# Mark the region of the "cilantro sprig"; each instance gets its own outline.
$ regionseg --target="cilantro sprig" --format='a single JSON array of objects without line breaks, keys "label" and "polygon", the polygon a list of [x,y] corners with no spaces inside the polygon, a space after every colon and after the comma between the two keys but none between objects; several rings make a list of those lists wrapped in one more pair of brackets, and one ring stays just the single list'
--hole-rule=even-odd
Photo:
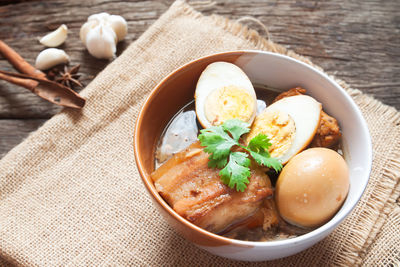
[{"label": "cilantro sprig", "polygon": [[[268,137],[263,134],[259,134],[250,140],[248,146],[244,146],[239,143],[239,140],[242,135],[250,131],[249,124],[239,120],[233,119],[225,122],[219,126],[214,126],[200,131],[201,133],[198,137],[205,152],[209,153],[209,167],[221,169],[219,174],[223,183],[232,188],[236,187],[236,190],[242,192],[246,189],[250,175],[250,160],[248,154],[254,159],[257,164],[271,168],[278,172],[282,169],[282,163],[277,159],[270,156],[268,149],[271,145]],[[235,152],[231,150],[235,146],[240,147],[248,153],[240,152]]]}]

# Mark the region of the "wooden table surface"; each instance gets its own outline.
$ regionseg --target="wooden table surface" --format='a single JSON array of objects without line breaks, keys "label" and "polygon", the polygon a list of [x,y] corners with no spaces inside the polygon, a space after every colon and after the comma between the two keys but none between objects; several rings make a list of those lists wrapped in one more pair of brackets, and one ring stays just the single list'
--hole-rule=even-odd
[{"label": "wooden table surface", "polygon": [[[350,84],[353,88],[357,88],[400,110],[400,1],[358,0],[349,1],[341,0],[309,1],[295,0],[251,1],[241,0],[227,1],[217,0],[198,8],[205,14],[218,14],[233,19],[249,16],[255,17],[268,27],[272,40],[308,57],[327,71]],[[12,47],[28,61],[33,64],[37,55],[44,48],[37,39],[61,24],[66,24],[70,30],[66,43],[61,46],[70,56],[72,64],[80,63],[82,76],[85,85],[104,68],[109,62],[105,60],[98,60],[89,55],[79,39],[79,29],[89,15],[105,11],[114,14],[122,15],[128,22],[129,32],[124,42],[118,44],[118,54],[139,37],[161,14],[166,11],[173,0],[163,1],[159,0],[149,1],[92,0],[88,1],[77,0],[31,1],[8,1],[0,0],[0,38]],[[0,158],[61,109],[37,97],[25,89],[0,81]],[[4,58],[0,56],[0,69],[12,71],[12,68]],[[252,22],[249,26],[264,32],[259,25]]]}]

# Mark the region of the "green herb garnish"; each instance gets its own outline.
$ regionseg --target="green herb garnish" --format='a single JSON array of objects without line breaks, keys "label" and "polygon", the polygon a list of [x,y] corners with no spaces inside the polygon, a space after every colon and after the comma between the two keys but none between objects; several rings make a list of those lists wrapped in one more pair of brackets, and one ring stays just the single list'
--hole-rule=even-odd
[{"label": "green herb garnish", "polygon": [[[281,171],[282,166],[281,162],[277,159],[270,156],[268,149],[271,145],[267,136],[263,134],[259,134],[250,140],[248,146],[244,146],[239,143],[239,140],[242,135],[250,131],[249,124],[236,119],[225,121],[221,126],[214,126],[200,131],[201,133],[198,137],[202,146],[205,146],[204,151],[210,154],[208,166],[212,168],[218,168],[222,170],[218,173],[221,177],[222,182],[232,188],[236,186],[236,190],[243,192],[249,183],[248,178],[250,175],[250,160],[248,154],[260,165],[272,168],[277,172]],[[248,153],[240,152],[234,152],[230,149],[235,146],[241,147]]]}]

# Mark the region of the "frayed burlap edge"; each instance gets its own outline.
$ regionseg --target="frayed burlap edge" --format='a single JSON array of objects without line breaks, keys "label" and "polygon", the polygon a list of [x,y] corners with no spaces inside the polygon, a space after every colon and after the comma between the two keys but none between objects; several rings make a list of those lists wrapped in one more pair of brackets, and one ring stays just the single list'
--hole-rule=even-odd
[{"label": "frayed burlap edge", "polygon": [[[398,204],[396,202],[400,195],[400,141],[392,145],[391,154],[386,156],[389,159],[386,165],[382,166],[383,171],[382,176],[375,188],[374,194],[374,198],[369,198],[370,205],[360,214],[363,221],[356,230],[357,235],[357,239],[351,241],[358,246],[354,248],[358,248],[360,253],[355,253],[358,251],[350,251],[354,256],[354,263],[361,264],[363,259],[370,251],[370,247],[380,232],[385,223],[388,219],[389,214],[393,211]],[[360,107],[367,106],[375,112],[376,112],[390,118],[392,122],[398,130],[396,132],[400,133],[400,113],[393,108],[383,104],[377,100],[362,93],[358,90],[350,89],[346,83],[342,82],[341,84],[352,97],[358,99],[358,103]],[[378,210],[378,216],[375,215],[377,206],[381,210]],[[389,195],[386,193],[389,191]]]},{"label": "frayed burlap edge", "polygon": [[[400,185],[399,181],[400,173],[400,141],[394,145],[391,155],[388,155],[389,161],[383,168],[384,172],[381,180],[376,187],[375,197],[369,205],[360,214],[360,219],[363,223],[356,226],[352,231],[353,235],[348,238],[347,243],[344,247],[341,254],[337,258],[336,265],[362,264],[363,259],[369,248],[382,228],[386,220],[389,213],[393,210],[396,205],[396,201],[400,196]],[[242,37],[257,49],[263,50],[267,50],[289,56],[308,64],[319,70],[324,71],[321,67],[315,65],[307,58],[296,53],[295,52],[262,37],[257,31],[250,29],[245,25],[217,15],[213,15],[208,17],[204,16],[183,1],[178,1],[174,4],[180,5],[184,12],[188,15],[200,20],[212,20],[216,27],[220,27],[236,36]],[[353,89],[345,82],[332,75],[327,74],[346,90],[349,95],[356,99],[359,106],[368,106],[377,112],[390,116],[400,133],[400,113],[394,108],[383,104],[372,97],[364,94],[359,90]],[[376,217],[376,207],[382,207]],[[387,195],[387,190],[392,190],[391,194]]]},{"label": "frayed burlap edge", "polygon": [[[377,234],[376,241],[371,245],[371,249],[375,253],[368,253],[363,262],[364,266],[400,266],[400,246],[399,248],[400,240],[400,207],[398,206],[393,209],[393,210],[388,216],[388,218],[384,224],[381,231]],[[393,238],[388,241],[385,233],[389,231],[393,233]],[[386,248],[389,247],[389,249]]]}]

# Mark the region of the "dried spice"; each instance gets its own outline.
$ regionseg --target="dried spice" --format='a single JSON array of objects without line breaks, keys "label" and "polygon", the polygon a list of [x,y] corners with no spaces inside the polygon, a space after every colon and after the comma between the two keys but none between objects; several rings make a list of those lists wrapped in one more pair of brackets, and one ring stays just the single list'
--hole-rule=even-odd
[{"label": "dried spice", "polygon": [[78,73],[80,66],[80,64],[79,64],[69,68],[66,66],[64,66],[64,71],[58,71],[59,77],[56,76],[54,80],[59,83],[70,88],[73,88],[75,85],[81,87],[82,89],[83,85],[82,85],[79,80],[80,76]]},{"label": "dried spice", "polygon": [[[14,73],[0,70],[0,80],[4,80],[23,87],[29,90],[40,97],[58,105],[75,108],[82,108],[86,100],[70,88],[66,86],[46,78],[46,74],[32,66],[22,58],[19,54],[6,44],[0,40],[0,52],[6,59],[9,62],[21,73]],[[79,68],[79,67],[70,69],[76,74]],[[71,78],[76,80],[76,76]],[[71,71],[68,72],[71,76]]]}]

